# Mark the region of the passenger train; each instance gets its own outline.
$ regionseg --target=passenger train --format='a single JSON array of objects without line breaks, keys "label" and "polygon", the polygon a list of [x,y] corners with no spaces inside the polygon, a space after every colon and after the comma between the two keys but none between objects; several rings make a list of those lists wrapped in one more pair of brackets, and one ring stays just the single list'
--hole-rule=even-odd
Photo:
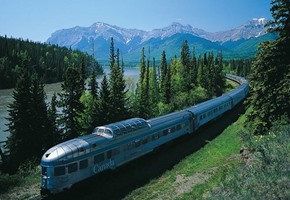
[{"label": "passenger train", "polygon": [[233,90],[221,96],[190,107],[183,110],[161,116],[147,120],[140,118],[134,118],[102,126],[96,127],[92,134],[79,137],[59,144],[49,149],[43,156],[41,162],[41,194],[54,194],[70,188],[74,184],[101,172],[108,169],[113,169],[136,158],[153,151],[157,147],[183,135],[191,133],[210,121],[215,119],[233,108],[245,98],[249,91],[249,86],[247,80],[241,77],[227,74],[227,78],[239,83],[239,86]]}]

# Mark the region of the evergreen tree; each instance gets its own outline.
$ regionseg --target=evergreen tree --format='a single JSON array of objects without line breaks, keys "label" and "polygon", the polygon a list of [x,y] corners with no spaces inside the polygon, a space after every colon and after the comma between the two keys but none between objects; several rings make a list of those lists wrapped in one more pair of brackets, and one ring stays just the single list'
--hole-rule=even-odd
[{"label": "evergreen tree", "polygon": [[[43,85],[35,73],[32,77],[28,70],[28,66],[29,58],[23,55],[23,59],[20,63],[20,73],[15,90],[13,92],[14,101],[8,106],[8,111],[9,115],[8,120],[8,130],[10,134],[7,142],[7,146],[10,151],[11,160],[10,165],[12,171],[17,169],[18,165],[27,160],[30,160],[34,157],[38,158],[51,144],[44,140],[51,135],[49,127],[47,109],[45,101],[46,96],[43,89]],[[36,141],[38,142],[31,142]]]},{"label": "evergreen tree", "polygon": [[146,69],[145,58],[145,50],[143,46],[142,50],[140,62],[140,75],[139,82],[141,86],[143,82],[144,81]]},{"label": "evergreen tree", "polygon": [[204,88],[206,88],[207,84],[207,79],[206,70],[205,68],[207,64],[207,55],[205,52],[202,58],[202,55],[199,56],[198,63],[198,81],[200,86]]},{"label": "evergreen tree", "polygon": [[88,90],[89,90],[91,95],[92,95],[94,99],[98,99],[98,83],[96,77],[97,79],[96,75],[96,71],[94,69],[91,76],[91,77],[89,81],[89,86]]},{"label": "evergreen tree", "polygon": [[136,94],[137,98],[136,99],[137,102],[135,104],[137,108],[136,107],[136,112],[137,116],[145,118],[148,116],[147,113],[148,107],[146,107],[147,103],[146,95],[146,70],[145,55],[145,51],[144,46],[142,49],[140,61],[140,75],[139,80],[137,85]]},{"label": "evergreen tree", "polygon": [[[110,111],[111,117],[112,122],[120,121],[127,118],[128,114],[126,107],[126,86],[123,73],[121,68],[117,61],[111,68],[109,85],[110,89],[110,93],[111,109]],[[117,50],[117,54],[116,54],[119,61],[119,50]]]},{"label": "evergreen tree", "polygon": [[141,103],[144,109],[143,110],[141,117],[147,119],[151,117],[151,113],[149,91],[150,87],[149,82],[150,80],[149,75],[150,77],[149,64],[150,66],[149,58],[146,63],[145,79],[143,81],[141,88],[142,88],[141,95],[141,99],[140,103]]},{"label": "evergreen tree", "polygon": [[184,83],[185,90],[189,90],[192,89],[192,77],[191,77],[193,70],[193,65],[192,65],[190,52],[187,40],[185,40],[182,45],[181,52],[181,62],[184,68],[182,77],[183,76],[185,80]]},{"label": "evergreen tree", "polygon": [[110,50],[110,55],[109,60],[110,68],[111,70],[114,66],[115,62],[115,55],[114,46],[114,42],[113,37],[111,37]]},{"label": "evergreen tree", "polygon": [[53,133],[50,125],[48,116],[47,107],[45,100],[46,99],[46,95],[44,91],[44,87],[43,83],[39,80],[38,76],[35,72],[32,76],[31,94],[31,98],[32,97],[30,105],[32,109],[28,115],[31,115],[31,120],[30,124],[31,128],[31,134],[33,134],[34,141],[39,141],[31,143],[30,148],[34,149],[34,154],[38,156],[42,156],[40,155],[46,150],[51,147],[52,143],[52,142],[48,141],[47,139],[51,137]]},{"label": "evergreen tree", "polygon": [[86,58],[82,57],[80,71],[81,80],[81,84],[83,87],[83,91],[85,89],[85,85],[86,75],[86,68],[85,59]]},{"label": "evergreen tree", "polygon": [[110,98],[109,83],[108,83],[106,75],[105,74],[101,83],[100,94],[99,100],[100,98],[99,109],[100,116],[98,124],[100,125],[104,125],[110,123],[111,121],[110,117],[111,117],[110,113],[108,112],[110,109],[111,101],[110,103]]},{"label": "evergreen tree", "polygon": [[74,138],[78,136],[82,133],[82,129],[80,120],[82,112],[83,112],[84,106],[80,101],[83,91],[83,82],[81,76],[80,70],[74,67],[69,67],[66,72],[64,82],[62,85],[62,92],[60,95],[60,100],[59,104],[63,109],[63,114],[60,120],[61,125],[64,135],[66,139],[70,139]]},{"label": "evergreen tree", "polygon": [[18,168],[19,164],[26,160],[30,158],[35,155],[30,151],[34,151],[30,146],[31,141],[34,141],[33,134],[31,134],[31,126],[30,128],[31,119],[28,115],[31,111],[31,103],[30,105],[31,99],[31,94],[30,90],[31,86],[31,80],[27,68],[27,66],[23,66],[22,72],[18,80],[15,88],[13,92],[13,97],[14,101],[8,105],[8,111],[9,115],[8,120],[9,121],[8,126],[8,130],[10,133],[7,143],[7,147],[10,151],[11,161],[12,167],[11,165],[12,170],[16,170]]},{"label": "evergreen tree", "polygon": [[223,61],[222,52],[219,52],[217,55],[215,62],[214,71],[213,84],[214,82],[214,94],[215,96],[219,96],[223,94],[225,86],[225,80],[223,72]]},{"label": "evergreen tree", "polygon": [[155,58],[153,57],[152,71],[151,69],[150,72],[150,76],[149,74],[150,79],[149,84],[149,90],[150,106],[149,105],[151,112],[151,117],[156,116],[159,114],[158,108],[159,96],[158,86],[156,70]]},{"label": "evergreen tree", "polygon": [[160,84],[161,101],[167,104],[168,103],[171,101],[167,98],[166,91],[166,84],[168,77],[167,79],[168,73],[167,75],[168,71],[168,67],[167,65],[166,54],[164,50],[162,53],[160,68],[161,73]]},{"label": "evergreen tree", "polygon": [[289,59],[290,51],[290,16],[290,2],[287,0],[273,0],[271,4],[272,4],[271,12],[274,20],[268,24],[272,27],[268,31],[278,33],[278,37],[275,41],[263,43],[260,47],[253,64],[252,72],[250,77],[250,81],[252,89],[252,94],[250,99],[253,109],[248,118],[248,121],[253,122],[253,129],[255,134],[265,134],[276,120],[280,120],[286,117],[289,121],[290,111],[290,103],[286,100],[290,99],[290,57]]},{"label": "evergreen tree", "polygon": [[57,106],[57,97],[55,93],[54,93],[52,97],[50,105],[48,109],[48,126],[50,130],[50,133],[48,138],[46,138],[46,143],[48,147],[50,147],[59,142],[61,138],[60,137],[61,134],[59,129],[58,126],[58,122],[57,124],[58,119]]},{"label": "evergreen tree", "polygon": [[181,52],[181,62],[184,67],[188,69],[189,72],[190,64],[190,58],[191,60],[190,52],[187,40],[185,40],[182,45]]},{"label": "evergreen tree", "polygon": [[198,79],[197,81],[198,73],[197,61],[195,53],[195,49],[193,47],[192,57],[190,61],[190,70],[189,74],[190,78],[191,89],[193,89],[196,85],[197,87]]}]

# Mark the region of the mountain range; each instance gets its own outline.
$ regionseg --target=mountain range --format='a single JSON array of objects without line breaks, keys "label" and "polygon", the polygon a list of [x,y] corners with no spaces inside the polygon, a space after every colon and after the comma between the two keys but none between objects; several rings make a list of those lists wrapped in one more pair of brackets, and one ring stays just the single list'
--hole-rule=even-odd
[{"label": "mountain range", "polygon": [[266,40],[271,40],[275,39],[275,35],[269,34],[264,27],[268,20],[264,18],[255,18],[245,23],[238,27],[225,31],[216,32],[212,33],[189,25],[184,25],[175,22],[168,26],[160,29],[155,29],[148,31],[133,29],[128,29],[100,22],[95,23],[88,27],[83,27],[77,26],[72,28],[59,30],[55,32],[48,38],[47,43],[54,44],[84,51],[91,54],[94,48],[94,54],[100,63],[104,65],[108,63],[110,43],[110,38],[113,37],[115,48],[120,48],[120,53],[124,60],[125,64],[135,64],[139,62],[142,47],[146,47],[148,53],[150,47],[150,56],[155,57],[157,61],[160,60],[162,51],[165,50],[168,59],[180,55],[180,51],[183,41],[187,40],[191,49],[195,49],[196,55],[210,51],[222,51],[224,58],[246,58],[254,56],[260,43]]}]

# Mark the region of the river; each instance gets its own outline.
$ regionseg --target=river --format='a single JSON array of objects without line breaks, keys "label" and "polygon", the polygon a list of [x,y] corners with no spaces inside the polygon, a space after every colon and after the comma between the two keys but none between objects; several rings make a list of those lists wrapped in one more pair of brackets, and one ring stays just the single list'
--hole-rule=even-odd
[{"label": "river", "polygon": [[[8,136],[9,136],[9,132],[5,131],[8,127],[7,126],[8,120],[7,122],[8,112],[8,106],[13,100],[13,89],[3,89],[5,90],[0,90],[0,142],[2,141],[6,141]],[[124,71],[124,76],[129,90],[135,90],[137,81],[138,81],[139,75],[139,68],[125,68]],[[51,99],[54,93],[58,93],[61,92],[61,83],[54,83],[52,84],[46,84],[44,88],[47,97],[47,101],[48,103]],[[104,66],[104,72],[108,75],[110,71],[109,68],[105,67]],[[98,82],[101,82],[102,78],[102,76],[101,76],[97,78]]]}]

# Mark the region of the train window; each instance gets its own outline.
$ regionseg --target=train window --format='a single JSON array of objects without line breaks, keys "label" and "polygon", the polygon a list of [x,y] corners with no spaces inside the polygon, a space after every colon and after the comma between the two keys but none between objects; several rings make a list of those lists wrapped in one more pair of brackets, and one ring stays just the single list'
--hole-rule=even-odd
[{"label": "train window", "polygon": [[112,132],[109,130],[107,129],[103,132],[106,134],[112,136]]},{"label": "train window", "polygon": [[65,167],[63,166],[59,167],[55,167],[54,170],[54,176],[60,176],[65,174]]},{"label": "train window", "polygon": [[135,145],[134,142],[130,142],[132,143],[128,143],[127,146],[127,150],[129,150],[133,149]]},{"label": "train window", "polygon": [[93,133],[97,133],[98,132],[98,128],[95,128],[93,131]]},{"label": "train window", "polygon": [[183,128],[187,125],[184,123],[182,125],[181,123],[181,128]]},{"label": "train window", "polygon": [[131,126],[127,126],[126,129],[127,133],[128,132],[134,131],[133,130]]},{"label": "train window", "polygon": [[107,159],[110,159],[112,156],[112,150],[109,150],[107,153]]},{"label": "train window", "polygon": [[148,143],[148,138],[144,138],[142,141],[142,144],[144,144]]},{"label": "train window", "polygon": [[176,126],[176,130],[180,130],[181,128],[181,124],[179,124]]},{"label": "train window", "polygon": [[78,165],[77,167],[77,163],[71,163],[73,164],[69,164],[68,167],[68,172],[69,174],[74,172],[77,171]]},{"label": "train window", "polygon": [[113,150],[113,154],[114,156],[119,154],[120,152],[120,148],[116,148]]},{"label": "train window", "polygon": [[171,132],[175,132],[176,128],[175,126],[171,128]]},{"label": "train window", "polygon": [[139,147],[141,144],[141,140],[135,140],[135,147]]},{"label": "train window", "polygon": [[88,166],[88,159],[86,159],[81,161],[80,160],[79,168],[82,169],[89,167]]},{"label": "train window", "polygon": [[168,129],[165,130],[164,129],[162,135],[164,136],[168,134]]},{"label": "train window", "polygon": [[104,161],[105,157],[104,159],[104,154],[103,153],[95,156],[94,157],[94,164]]},{"label": "train window", "polygon": [[47,167],[42,167],[42,175],[46,176],[47,174]]},{"label": "train window", "polygon": [[122,133],[125,134],[126,132],[126,128],[124,127],[122,127],[120,128]]},{"label": "train window", "polygon": [[104,129],[100,129],[99,127],[98,132],[99,133],[103,133],[104,131]]},{"label": "train window", "polygon": [[116,135],[120,135],[121,133],[122,132],[118,129],[114,130],[114,132]]}]

